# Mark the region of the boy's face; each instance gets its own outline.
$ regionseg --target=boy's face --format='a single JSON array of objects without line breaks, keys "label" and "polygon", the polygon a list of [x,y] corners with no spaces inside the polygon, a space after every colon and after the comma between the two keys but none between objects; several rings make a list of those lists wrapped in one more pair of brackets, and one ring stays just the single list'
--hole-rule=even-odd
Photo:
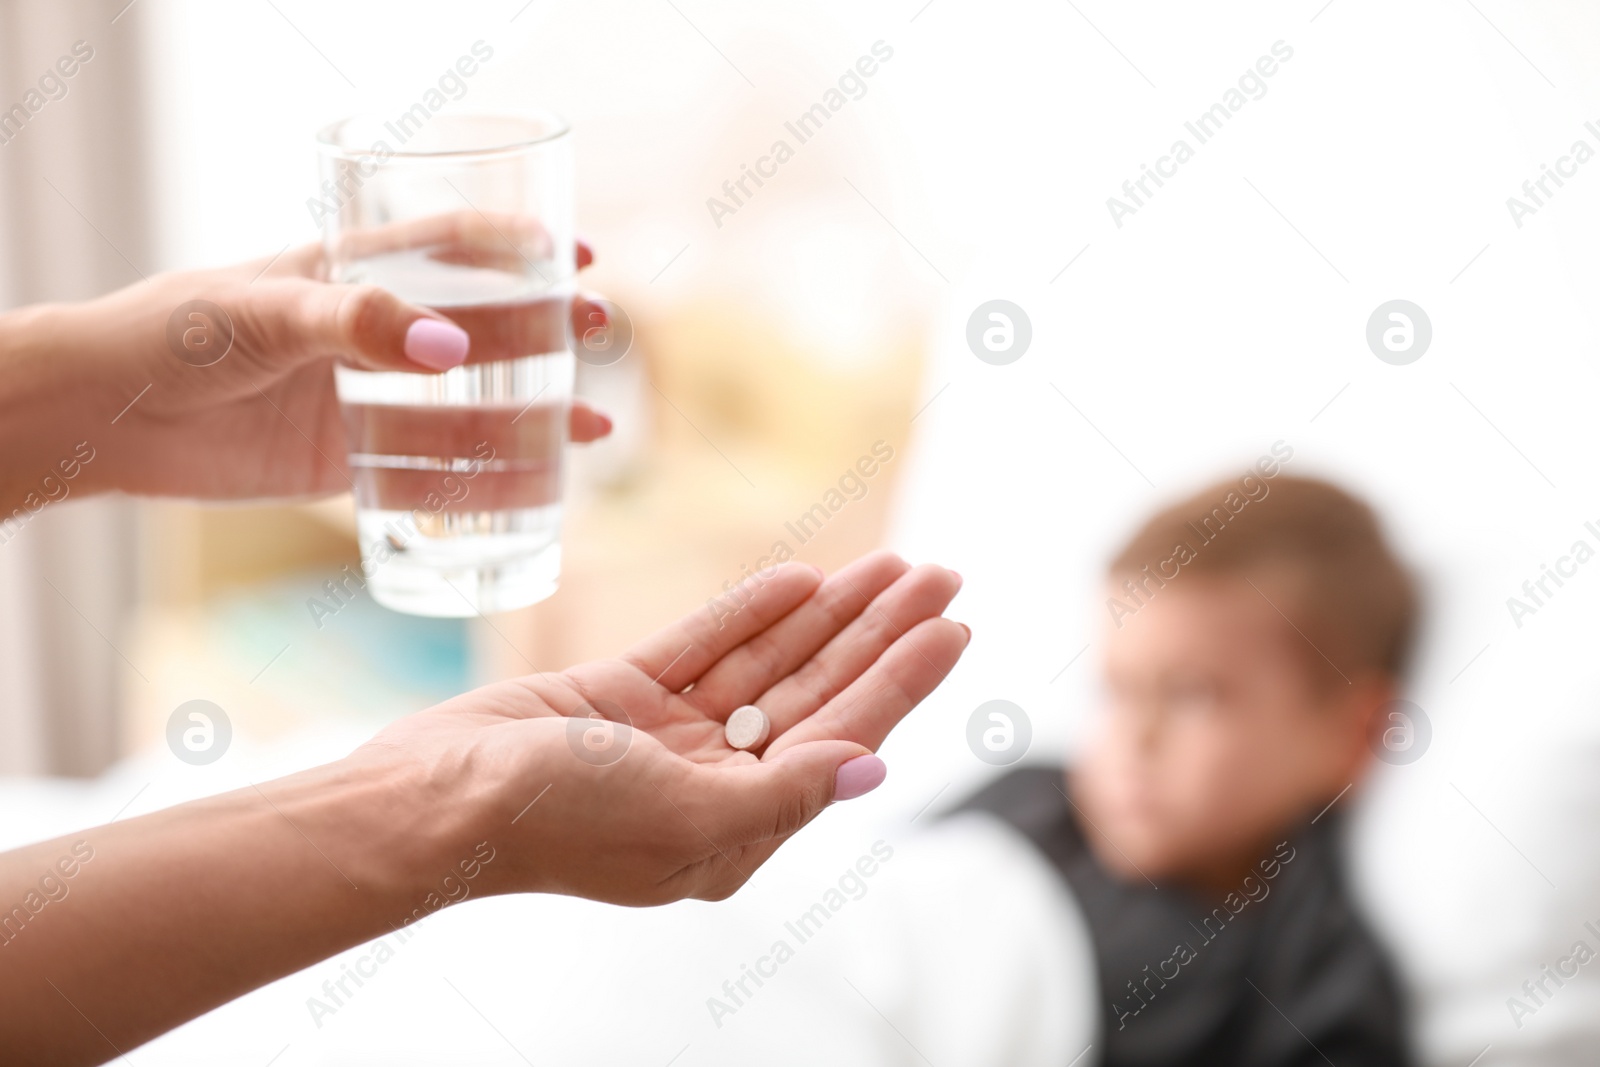
[{"label": "boy's face", "polygon": [[1370,689],[1338,681],[1319,689],[1309,659],[1319,655],[1277,609],[1294,616],[1301,608],[1264,577],[1252,578],[1260,593],[1241,577],[1186,576],[1159,590],[1137,613],[1110,627],[1104,666],[1105,700],[1096,735],[1071,775],[1075,799],[1089,820],[1084,832],[1101,863],[1131,879],[1165,879],[1222,889],[1238,879],[1302,818],[1310,817],[1353,780],[1366,763]]}]

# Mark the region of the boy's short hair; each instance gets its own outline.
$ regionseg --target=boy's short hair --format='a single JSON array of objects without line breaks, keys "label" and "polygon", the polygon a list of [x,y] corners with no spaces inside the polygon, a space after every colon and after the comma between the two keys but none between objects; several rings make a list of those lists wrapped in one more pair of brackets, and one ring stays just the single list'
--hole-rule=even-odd
[{"label": "boy's short hair", "polygon": [[1327,481],[1281,474],[1266,479],[1252,472],[1243,479],[1221,481],[1157,513],[1140,528],[1113,559],[1108,572],[1116,578],[1136,576],[1136,586],[1149,597],[1160,597],[1159,587],[1187,576],[1271,577],[1274,588],[1291,590],[1292,603],[1275,603],[1318,649],[1309,651],[1321,670],[1327,671],[1321,649],[1342,674],[1371,669],[1400,679],[1409,667],[1419,615],[1418,594],[1414,578],[1388,545],[1373,510],[1365,503]]}]

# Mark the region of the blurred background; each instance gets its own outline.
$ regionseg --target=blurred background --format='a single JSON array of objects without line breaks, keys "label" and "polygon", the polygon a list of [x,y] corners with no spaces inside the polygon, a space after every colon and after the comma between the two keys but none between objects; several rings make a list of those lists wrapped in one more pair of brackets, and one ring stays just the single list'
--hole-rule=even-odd
[{"label": "blurred background", "polygon": [[[1600,981],[1586,971],[1537,1018],[1515,1027],[1504,1002],[1600,918],[1597,662],[1600,574],[1583,573],[1519,627],[1506,603],[1600,518],[1594,473],[1600,162],[1578,167],[1530,214],[1507,207],[1580,139],[1600,150],[1600,10],[1563,0],[1304,0],[1226,4],[803,2],[486,0],[460,5],[292,0],[0,3],[0,106],[9,107],[80,40],[94,57],[0,149],[0,305],[86,298],[158,272],[269,256],[319,236],[305,202],[316,193],[315,130],[352,112],[403,113],[480,39],[494,51],[449,110],[554,109],[575,127],[579,228],[598,256],[583,282],[628,312],[635,348],[613,367],[580,366],[578,390],[617,417],[619,433],[580,455],[569,496],[561,593],[527,611],[463,622],[404,618],[360,598],[319,627],[306,602],[358,558],[350,499],[237,508],[103,498],[50,508],[0,548],[0,846],[163,806],[344,752],[383,723],[486,680],[608,655],[718,593],[780,541],[827,570],[882,544],[965,575],[952,615],[972,625],[976,640],[950,681],[884,746],[892,779],[846,818],[906,828],[995,772],[966,748],[966,719],[986,699],[1013,700],[1031,719],[1030,759],[1053,760],[1071,743],[1094,680],[1099,567],[1149,509],[1287,442],[1292,473],[1330,475],[1371,499],[1428,585],[1430,622],[1411,696],[1431,718],[1432,746],[1411,765],[1384,768],[1357,804],[1352,850],[1363,893],[1417,1000],[1419,1045],[1428,1064],[1590,1062],[1600,1039]],[[150,1062],[205,1062],[205,1042],[228,1032],[266,1060],[286,1041],[313,1048],[304,980],[158,1042]],[[1162,185],[1133,199],[1125,190],[1280,41],[1292,54]],[[173,708],[192,698],[216,702],[232,722],[231,749],[205,768],[179,763],[162,740]],[[1384,363],[1366,343],[1369,316],[1395,298],[1424,309],[1432,342],[1413,364]],[[973,311],[997,298],[1023,309],[1032,341],[1015,363],[980,361],[966,340]],[[788,528],[881,441],[894,459],[804,544]],[[869,54],[879,69],[802,145],[785,129]],[[795,153],[734,211],[707,206],[782,138]]]},{"label": "blurred background", "polygon": [[[569,118],[577,132],[579,221],[599,256],[585,283],[620,304],[636,326],[637,348],[617,367],[583,367],[582,391],[616,416],[622,431],[580,460],[569,517],[563,596],[488,626],[406,619],[367,603],[318,627],[305,602],[357,558],[349,499],[302,507],[200,508],[185,504],[94,502],[106,516],[45,516],[32,543],[103,520],[96,552],[115,551],[120,595],[88,608],[107,575],[65,592],[123,653],[89,633],[76,663],[96,662],[97,691],[42,675],[8,715],[6,769],[91,773],[160,734],[172,705],[201,690],[255,737],[338,716],[393,717],[488,677],[562,666],[615,651],[738,579],[831,484],[879,439],[903,446],[918,400],[928,314],[939,278],[913,270],[897,237],[839,176],[851,173],[879,199],[916,195],[911,175],[884,171],[896,131],[887,108],[860,100],[786,167],[764,199],[716,225],[704,202],[784,134],[792,84],[827,89],[874,41],[830,13],[793,40],[775,23],[738,30],[770,37],[764,90],[753,90],[670,5],[650,14],[658,23],[588,54],[553,44],[603,32],[617,15],[536,5],[445,14],[431,4],[402,8],[152,4],[11,7],[6,41],[17,98],[55,58],[56,39],[89,41],[95,57],[6,150],[8,304],[87,296],[158,271],[266,257],[321,235],[306,204],[318,191],[312,134],[333,119],[362,110],[396,117],[424,97],[478,40],[494,52],[447,107],[489,111],[544,105]],[[832,568],[881,541],[897,464],[804,550],[806,558]],[[43,644],[80,643],[85,622],[62,602],[39,606],[62,616]],[[118,710],[81,729],[60,729],[87,704]],[[672,58],[692,38],[715,63]],[[666,49],[654,37],[668,31],[685,39]]]}]

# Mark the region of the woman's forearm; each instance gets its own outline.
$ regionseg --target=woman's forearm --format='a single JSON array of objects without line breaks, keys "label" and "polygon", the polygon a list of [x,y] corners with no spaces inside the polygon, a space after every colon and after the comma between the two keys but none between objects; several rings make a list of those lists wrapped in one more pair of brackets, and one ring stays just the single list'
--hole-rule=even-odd
[{"label": "woman's forearm", "polygon": [[[104,375],[96,372],[75,340],[85,305],[50,304],[27,307],[0,314],[0,454],[7,458],[0,470],[0,522],[13,528],[50,504],[72,496],[88,495],[109,488],[94,461],[116,445],[118,406],[108,392]],[[8,538],[0,531],[0,542]]]},{"label": "woman's forearm", "polygon": [[407,813],[450,810],[450,805],[417,804],[427,787],[397,773],[373,773],[370,760],[360,775],[342,763],[0,854],[0,1042],[8,1063],[86,1064],[103,1062],[255,987],[398,927],[421,909],[455,836],[463,856],[472,854],[471,830],[448,814],[422,821]]}]

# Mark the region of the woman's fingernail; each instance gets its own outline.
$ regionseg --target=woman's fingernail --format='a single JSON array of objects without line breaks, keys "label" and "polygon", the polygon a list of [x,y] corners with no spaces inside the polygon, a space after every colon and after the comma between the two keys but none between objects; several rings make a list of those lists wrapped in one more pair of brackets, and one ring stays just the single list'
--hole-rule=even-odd
[{"label": "woman's fingernail", "polygon": [[596,411],[595,413],[600,425],[600,435],[603,436],[609,435],[614,429],[614,421],[610,416],[602,412]]},{"label": "woman's fingernail", "polygon": [[414,363],[436,370],[445,370],[461,365],[466,359],[470,345],[469,335],[457,325],[429,318],[419,318],[407,329],[404,345],[404,354]]},{"label": "woman's fingernail", "polygon": [[868,754],[856,757],[840,765],[836,773],[834,801],[850,800],[868,793],[884,781],[887,771],[885,763],[875,755]]},{"label": "woman's fingernail", "polygon": [[964,580],[960,574],[953,570],[949,570],[956,580],[958,589],[964,584]]},{"label": "woman's fingernail", "polygon": [[969,626],[963,623],[956,623],[962,628],[966,635],[969,644],[973,633],[972,632]]}]

